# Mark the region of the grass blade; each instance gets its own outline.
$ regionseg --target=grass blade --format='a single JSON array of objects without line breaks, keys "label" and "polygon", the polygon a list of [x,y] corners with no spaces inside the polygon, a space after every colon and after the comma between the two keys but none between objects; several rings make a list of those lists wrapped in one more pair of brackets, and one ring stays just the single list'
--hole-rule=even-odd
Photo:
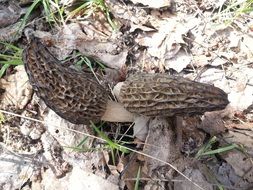
[{"label": "grass blade", "polygon": [[0,78],[2,78],[2,77],[7,69],[8,69],[10,65],[8,64],[4,64],[1,69],[0,72]]}]

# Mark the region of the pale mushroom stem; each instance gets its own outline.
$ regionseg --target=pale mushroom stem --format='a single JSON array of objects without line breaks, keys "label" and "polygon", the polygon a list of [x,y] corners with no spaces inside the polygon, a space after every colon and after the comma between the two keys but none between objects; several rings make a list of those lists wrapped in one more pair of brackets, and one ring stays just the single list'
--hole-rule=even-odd
[{"label": "pale mushroom stem", "polygon": [[101,119],[101,120],[111,122],[133,122],[134,120],[134,114],[131,113],[124,108],[122,104],[117,102],[111,101],[109,100],[107,103],[106,110],[104,114]]}]

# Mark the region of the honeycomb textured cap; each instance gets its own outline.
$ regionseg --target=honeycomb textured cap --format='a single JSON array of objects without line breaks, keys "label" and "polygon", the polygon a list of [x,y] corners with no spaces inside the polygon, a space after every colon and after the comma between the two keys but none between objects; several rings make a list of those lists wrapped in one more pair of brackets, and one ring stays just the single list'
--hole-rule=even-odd
[{"label": "honeycomb textured cap", "polygon": [[121,88],[119,95],[119,100],[129,112],[136,113],[141,115],[150,116],[165,116],[184,115],[188,115],[203,114],[204,112],[224,109],[228,103],[227,94],[222,90],[218,88],[211,85],[197,82],[186,79],[182,77],[172,76],[165,74],[136,74],[128,78],[124,83]]},{"label": "honeycomb textured cap", "polygon": [[91,121],[96,122],[100,120],[105,111],[108,98],[108,92],[90,75],[86,73],[80,72],[70,68],[63,67],[58,59],[56,59],[44,45],[37,39],[33,38],[28,46],[23,53],[23,57],[25,68],[29,78],[30,83],[37,94],[46,104],[50,108],[63,118],[75,124],[87,124]]}]

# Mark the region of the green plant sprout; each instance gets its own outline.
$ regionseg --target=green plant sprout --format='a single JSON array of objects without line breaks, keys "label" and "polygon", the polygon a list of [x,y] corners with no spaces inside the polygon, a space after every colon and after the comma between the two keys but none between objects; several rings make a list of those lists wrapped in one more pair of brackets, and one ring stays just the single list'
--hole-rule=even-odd
[{"label": "green plant sprout", "polygon": [[87,18],[91,16],[94,13],[99,10],[101,10],[104,14],[105,15],[107,20],[111,27],[115,30],[117,29],[117,27],[115,23],[112,19],[110,15],[110,13],[109,9],[106,4],[104,0],[84,0],[72,11],[71,11],[66,19],[67,20],[68,20],[78,14],[81,14],[86,15]]},{"label": "green plant sprout", "polygon": [[1,53],[0,54],[0,62],[1,66],[0,73],[0,78],[2,78],[7,69],[12,65],[16,66],[17,65],[21,65],[23,64],[22,57],[22,53],[23,49],[19,48],[16,46],[8,43],[2,42],[0,42],[4,47],[4,51]]},{"label": "green plant sprout", "polygon": [[211,138],[208,143],[201,148],[198,152],[195,157],[198,159],[201,157],[206,156],[211,156],[215,154],[219,154],[222,153],[235,149],[239,149],[240,147],[236,144],[232,144],[222,147],[219,148],[214,150],[211,149],[213,144],[217,142],[217,136],[216,138],[215,136]]},{"label": "green plant sprout", "polygon": [[[224,5],[220,6],[218,13],[211,19],[216,20],[221,20],[218,22],[221,22],[225,24],[226,25],[230,25],[233,21],[239,17],[244,14],[249,13],[253,11],[253,0],[231,0],[224,4]],[[225,5],[226,6],[226,8],[222,10],[222,9]]]}]

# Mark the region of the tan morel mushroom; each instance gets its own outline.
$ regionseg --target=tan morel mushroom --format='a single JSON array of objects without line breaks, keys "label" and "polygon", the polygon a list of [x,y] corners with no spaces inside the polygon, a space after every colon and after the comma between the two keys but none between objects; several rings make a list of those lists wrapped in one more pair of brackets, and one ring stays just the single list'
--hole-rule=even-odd
[{"label": "tan morel mushroom", "polygon": [[116,122],[133,121],[133,113],[152,117],[157,116],[170,117],[175,115],[196,114],[201,114],[207,111],[211,111],[224,109],[228,103],[227,94],[220,89],[210,85],[196,82],[180,77],[170,76],[166,74],[137,74],[128,78],[122,86],[119,95],[119,99],[122,104],[110,101],[107,91],[93,78],[85,73],[69,68],[65,68],[61,64],[38,39],[32,38],[31,42],[24,51],[23,56],[26,71],[30,82],[37,94],[46,104],[50,108],[63,118],[75,124],[87,124],[91,121],[95,122],[102,120]]},{"label": "tan morel mushroom", "polygon": [[119,97],[120,101],[123,105],[128,111],[142,115],[153,117],[158,116],[165,117],[169,117],[177,115],[188,115],[203,114],[204,112],[224,109],[228,103],[227,94],[222,90],[218,88],[211,85],[197,82],[186,79],[182,77],[172,76],[165,74],[137,74],[130,77],[125,81],[120,90]]}]

